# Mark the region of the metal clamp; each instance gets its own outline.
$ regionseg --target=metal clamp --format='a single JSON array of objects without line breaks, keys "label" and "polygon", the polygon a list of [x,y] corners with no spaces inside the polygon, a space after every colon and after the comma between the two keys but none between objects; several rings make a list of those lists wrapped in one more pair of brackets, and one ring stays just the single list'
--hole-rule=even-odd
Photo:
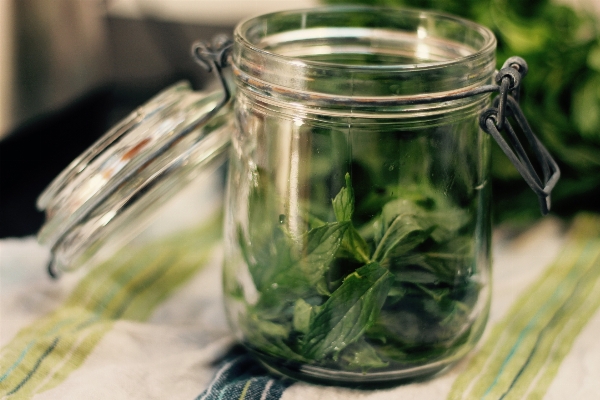
[{"label": "metal clamp", "polygon": [[[530,187],[538,197],[542,215],[546,215],[551,207],[551,192],[560,177],[560,170],[557,164],[548,151],[534,134],[518,104],[521,78],[527,73],[527,64],[521,57],[511,57],[505,62],[503,67],[496,76],[496,82],[500,88],[499,95],[494,99],[493,107],[486,110],[481,114],[480,125],[482,129],[493,137],[505,154],[513,164]],[[538,170],[533,165],[515,131],[507,117],[513,117],[526,139],[538,164]],[[504,137],[501,132],[508,138],[508,142]],[[541,177],[538,171],[541,170]]]},{"label": "metal clamp", "polygon": [[211,43],[200,41],[194,43],[191,50],[194,61],[208,72],[214,72],[221,84],[224,92],[224,96],[220,103],[216,105],[214,113],[218,112],[231,98],[231,92],[221,70],[229,65],[229,57],[231,53],[233,42],[227,35],[216,35]]}]

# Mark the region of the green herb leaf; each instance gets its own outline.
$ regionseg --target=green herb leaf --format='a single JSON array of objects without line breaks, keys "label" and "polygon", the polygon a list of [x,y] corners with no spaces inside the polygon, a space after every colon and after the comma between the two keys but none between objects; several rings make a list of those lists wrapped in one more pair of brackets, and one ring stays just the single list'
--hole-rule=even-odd
[{"label": "green herb leaf", "polygon": [[373,260],[380,262],[385,259],[390,251],[394,250],[401,252],[405,252],[411,250],[422,242],[427,238],[427,233],[412,214],[401,214],[396,217],[385,232],[373,255]]},{"label": "green herb leaf", "polygon": [[272,278],[271,284],[267,286],[259,292],[260,296],[256,305],[257,312],[264,318],[273,318],[286,314],[285,310],[292,307],[295,301],[299,298],[307,298],[319,294],[315,286],[309,282],[305,274],[298,268],[290,267],[281,271]]},{"label": "green herb leaf", "polygon": [[294,307],[293,326],[295,330],[303,333],[307,333],[309,329],[310,323],[311,318],[313,313],[313,307],[301,298],[296,301]]},{"label": "green herb leaf", "polygon": [[357,231],[352,224],[348,228],[342,242],[342,246],[347,255],[349,254],[358,261],[362,263],[369,263],[371,260],[369,256],[369,246],[359,233]]},{"label": "green herb leaf", "polygon": [[242,229],[238,226],[238,240],[243,258],[247,265],[256,287],[260,291],[265,290],[272,285],[276,275],[282,271],[287,269],[293,262],[291,251],[288,239],[278,226],[269,233],[270,241],[246,239]]},{"label": "green herb leaf", "polygon": [[352,187],[349,173],[346,173],[345,178],[346,183],[346,187],[342,188],[336,196],[332,201],[335,215],[338,222],[351,221],[352,216],[354,211],[354,192]]},{"label": "green herb leaf", "polygon": [[342,250],[346,253],[360,262],[365,263],[370,263],[369,250],[369,246],[357,231],[351,221],[354,210],[354,192],[349,173],[346,173],[345,178],[346,186],[341,189],[332,201],[333,206],[336,219],[339,223],[348,222],[349,224],[348,228],[342,242]]},{"label": "green herb leaf", "polygon": [[432,239],[439,243],[445,242],[454,238],[459,230],[461,228],[469,222],[470,218],[468,214],[463,210],[456,207],[447,206],[437,210],[422,214],[421,217],[421,223],[433,227],[431,234]]},{"label": "green herb leaf", "polygon": [[302,354],[311,359],[322,359],[330,354],[339,352],[352,343],[359,339],[364,332],[373,324],[386,298],[390,287],[394,279],[392,274],[377,263],[370,263],[358,269],[346,278],[342,284],[325,303],[320,311],[311,322],[309,331],[305,336]]},{"label": "green herb leaf", "polygon": [[460,236],[436,246],[430,251],[424,251],[416,253],[400,254],[392,254],[389,260],[388,267],[395,273],[397,281],[411,282],[416,283],[446,283],[452,285],[467,280],[472,273],[473,248],[474,244],[471,236]]},{"label": "green herb leaf", "polygon": [[282,357],[288,360],[293,360],[303,362],[307,360],[294,351],[285,343],[285,339],[289,337],[289,329],[285,325],[273,323],[269,321],[265,321],[263,317],[250,313],[247,317],[240,320],[246,334],[246,339],[251,347],[269,355],[274,356]]},{"label": "green herb leaf", "polygon": [[373,368],[382,368],[387,366],[390,364],[381,360],[374,348],[363,339],[362,339],[348,346],[342,353],[340,357],[341,360],[346,363],[348,369],[360,369],[364,372]]},{"label": "green herb leaf", "polygon": [[306,245],[306,252],[298,263],[299,268],[304,272],[310,283],[314,285],[322,278],[324,273],[331,262],[334,258],[336,253],[349,226],[348,222],[330,223],[313,229],[308,232],[305,237]]}]

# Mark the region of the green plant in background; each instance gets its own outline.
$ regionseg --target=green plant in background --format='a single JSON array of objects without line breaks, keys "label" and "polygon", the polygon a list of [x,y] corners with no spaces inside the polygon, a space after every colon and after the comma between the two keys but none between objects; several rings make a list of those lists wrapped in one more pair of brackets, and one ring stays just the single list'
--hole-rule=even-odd
[{"label": "green plant in background", "polygon": [[[600,204],[597,200],[600,196],[600,23],[592,16],[575,12],[572,8],[545,0],[522,1],[518,0],[322,0],[330,4],[363,4],[383,6],[405,6],[443,11],[467,18],[490,28],[498,39],[498,68],[509,57],[515,55],[523,57],[529,63],[529,73],[523,81],[521,106],[534,131],[559,163],[562,174],[561,180],[553,192],[553,212],[566,217],[581,209],[600,211]],[[497,221],[507,220],[525,223],[539,216],[539,210],[533,194],[498,147],[494,146],[493,154],[494,202]]]}]

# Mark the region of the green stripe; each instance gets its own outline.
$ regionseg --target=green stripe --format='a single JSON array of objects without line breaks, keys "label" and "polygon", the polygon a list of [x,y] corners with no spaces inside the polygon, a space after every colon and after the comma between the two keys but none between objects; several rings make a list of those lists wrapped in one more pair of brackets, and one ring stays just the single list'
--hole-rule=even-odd
[{"label": "green stripe", "polygon": [[[50,341],[57,337],[67,337],[66,341],[60,343],[68,346],[76,340],[78,334],[85,334],[82,329],[96,322],[104,322],[105,326],[105,332],[111,328],[112,324],[106,324],[111,321],[102,321],[103,305],[108,303],[119,290],[125,290],[126,283],[135,276],[134,272],[139,272],[145,264],[145,257],[136,259],[135,255],[126,254],[124,250],[112,260],[100,266],[94,271],[84,278],[63,306],[47,317],[43,318],[20,332],[7,347],[9,351],[20,348],[20,342],[28,340],[32,343],[38,343],[37,347],[27,353],[25,359],[16,367],[24,372],[31,370],[31,365],[37,362],[40,351],[45,345],[44,341]],[[9,390],[11,382],[7,380],[0,388],[0,394],[4,388]],[[105,270],[106,277],[99,276],[93,272]],[[80,287],[86,287],[92,293],[85,293],[79,290]],[[91,279],[102,283],[95,286],[90,284]],[[11,373],[9,376],[13,375],[12,380],[17,379],[18,374]],[[55,353],[62,354],[63,352],[55,351]],[[86,298],[80,298],[83,293]],[[9,358],[3,355],[3,359]],[[66,347],[65,352],[70,349]]]},{"label": "green stripe", "polygon": [[[486,343],[472,359],[467,370],[457,378],[450,394],[450,399],[469,398],[477,398],[476,394],[472,393],[470,387],[475,383],[479,382],[478,377],[482,375],[481,380],[495,379],[502,364],[517,340],[520,334],[542,306],[547,302],[547,298],[540,297],[535,288],[543,288],[547,290],[552,290],[552,286],[543,284],[550,278],[557,277],[558,273],[547,273],[540,282],[536,282],[531,289],[524,291],[525,295],[516,301],[512,309],[507,313],[507,317],[493,328]],[[486,385],[479,393],[480,399],[487,387]],[[542,300],[542,304],[534,304],[536,299]],[[569,268],[557,272],[567,272]],[[566,278],[560,275],[559,280]]]},{"label": "green stripe", "polygon": [[78,284],[69,297],[58,309],[21,330],[1,351],[0,379],[0,396],[12,394],[16,397],[28,397],[58,385],[73,371],[77,369],[118,319],[128,319],[140,321],[147,319],[155,308],[206,264],[221,235],[220,229],[221,219],[219,215],[200,228],[171,237],[141,248],[126,248],[109,260],[88,273]]},{"label": "green stripe", "polygon": [[[542,332],[557,316],[563,304],[567,303],[576,293],[582,279],[588,275],[593,264],[586,258],[583,263],[580,258],[566,279],[555,288],[552,293],[539,293],[541,298],[547,298],[546,302],[531,319],[525,320],[526,313],[518,314],[513,318],[529,321],[525,328],[518,333],[516,340],[506,342],[511,346],[510,350],[503,360],[495,375],[495,379],[490,383],[482,383],[479,390],[473,393],[479,398],[481,393],[483,397],[498,398],[506,392],[531,355]],[[589,256],[591,248],[587,246],[582,253]]]},{"label": "green stripe", "polygon": [[[31,395],[42,392],[56,386],[66,379],[68,375],[80,366],[106,333],[113,327],[112,323],[104,322],[90,327],[84,332],[76,336],[67,337],[64,342],[65,346],[58,349],[60,356],[52,358],[52,364],[48,366],[44,373],[38,375],[36,380],[30,386],[27,390]],[[59,366],[58,370],[55,366]]]},{"label": "green stripe", "polygon": [[[600,253],[596,261],[597,267],[592,271],[596,273],[583,277],[576,293],[561,309],[557,314],[555,323],[549,325],[548,329],[539,341],[539,349],[531,356],[530,366],[521,375],[505,398],[509,399],[538,398],[542,397],[556,374],[560,365],[556,360],[562,361],[571,348],[574,341],[587,322],[595,313],[600,305],[600,282],[598,270],[600,270]],[[600,241],[596,244],[600,247]]]},{"label": "green stripe", "polygon": [[456,380],[449,395],[449,399],[513,398],[520,399],[524,397],[540,398],[545,392],[576,337],[600,305],[600,294],[592,289],[600,282],[600,216],[585,214],[576,218],[570,231],[567,242],[558,257],[542,277],[528,288],[503,319],[493,328],[489,337],[477,355],[472,358],[467,368]]},{"label": "green stripe", "polygon": [[254,378],[252,378],[248,380],[244,386],[242,391],[238,399],[239,400],[244,400],[246,396],[248,389],[252,383],[253,379]]}]

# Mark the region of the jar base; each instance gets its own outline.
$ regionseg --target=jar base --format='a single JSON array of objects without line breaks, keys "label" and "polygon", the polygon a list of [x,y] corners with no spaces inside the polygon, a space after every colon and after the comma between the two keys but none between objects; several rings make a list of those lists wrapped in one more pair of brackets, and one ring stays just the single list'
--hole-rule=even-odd
[{"label": "jar base", "polygon": [[455,364],[461,357],[453,357],[424,365],[409,367],[400,370],[368,372],[352,371],[343,371],[291,361],[284,361],[246,346],[264,367],[274,374],[298,380],[317,384],[349,387],[353,388],[374,389],[397,386],[408,383],[430,379],[445,372]]}]

